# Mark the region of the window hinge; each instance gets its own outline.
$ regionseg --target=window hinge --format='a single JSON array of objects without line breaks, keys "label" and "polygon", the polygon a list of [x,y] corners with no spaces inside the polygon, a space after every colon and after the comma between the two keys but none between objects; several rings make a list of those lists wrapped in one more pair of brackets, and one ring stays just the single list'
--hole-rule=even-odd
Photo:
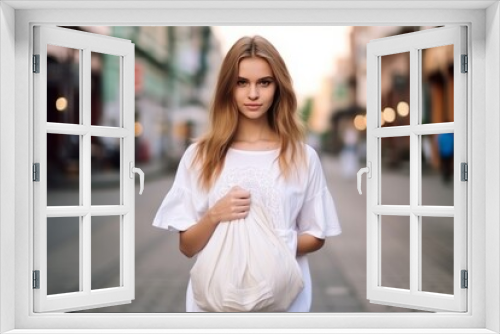
[{"label": "window hinge", "polygon": [[33,73],[40,73],[40,55],[36,54],[34,55],[33,56]]},{"label": "window hinge", "polygon": [[468,164],[466,163],[461,163],[461,181],[468,181]]},{"label": "window hinge", "polygon": [[33,166],[33,181],[38,182],[40,181],[40,164],[38,163],[34,163]]},{"label": "window hinge", "polygon": [[33,273],[33,289],[39,289],[40,287],[40,271],[38,270],[34,270]]},{"label": "window hinge", "polygon": [[461,73],[468,73],[468,56],[466,55],[461,55]]},{"label": "window hinge", "polygon": [[462,270],[461,273],[461,288],[463,289],[467,289],[468,287],[468,271],[466,270]]}]

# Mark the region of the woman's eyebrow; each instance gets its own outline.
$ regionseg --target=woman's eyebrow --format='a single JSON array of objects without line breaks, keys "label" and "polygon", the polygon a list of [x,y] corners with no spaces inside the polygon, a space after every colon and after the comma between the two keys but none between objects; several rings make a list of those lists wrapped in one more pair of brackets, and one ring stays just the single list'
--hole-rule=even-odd
[{"label": "woman's eyebrow", "polygon": [[[274,80],[274,77],[270,76],[265,76],[267,77],[263,77],[256,80],[258,81],[267,80]],[[239,76],[238,75],[238,80],[242,80],[249,81],[249,79]]]}]

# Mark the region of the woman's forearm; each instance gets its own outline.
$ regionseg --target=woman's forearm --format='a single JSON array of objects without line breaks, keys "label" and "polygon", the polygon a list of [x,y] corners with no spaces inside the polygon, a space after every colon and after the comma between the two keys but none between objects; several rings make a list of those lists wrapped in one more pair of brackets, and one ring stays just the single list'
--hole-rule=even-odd
[{"label": "woman's forearm", "polygon": [[185,231],[180,232],[179,239],[179,247],[181,252],[186,256],[190,258],[197,254],[201,250],[203,249],[208,242],[219,222],[210,212],[207,212],[197,223]]},{"label": "woman's forearm", "polygon": [[319,250],[324,244],[325,240],[324,239],[320,239],[308,234],[301,234],[303,235],[298,235],[297,240],[297,256],[299,256]]}]

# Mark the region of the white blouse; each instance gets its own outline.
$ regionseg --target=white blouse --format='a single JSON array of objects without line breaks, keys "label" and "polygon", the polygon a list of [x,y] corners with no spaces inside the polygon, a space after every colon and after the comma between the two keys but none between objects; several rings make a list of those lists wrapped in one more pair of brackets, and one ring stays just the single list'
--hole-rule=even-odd
[{"label": "white blouse", "polygon": [[[315,150],[306,144],[307,168],[300,168],[299,174],[287,180],[280,176],[278,161],[279,149],[264,151],[249,151],[230,148],[227,153],[223,169],[220,176],[208,193],[198,187],[198,171],[190,167],[195,153],[196,143],[188,147],[181,160],[171,189],[166,195],[154,219],[153,226],[173,231],[184,231],[198,222],[209,207],[211,207],[235,185],[251,192],[251,201],[260,201],[270,212],[275,229],[295,255],[297,244],[297,235],[306,233],[321,239],[341,234],[341,229],[332,197],[328,189],[319,158]],[[297,260],[303,274],[304,288],[289,309],[288,312],[306,312],[310,310],[312,293],[310,273],[306,256],[298,256]],[[190,281],[187,290],[186,308],[187,312],[203,312],[194,302]]]}]

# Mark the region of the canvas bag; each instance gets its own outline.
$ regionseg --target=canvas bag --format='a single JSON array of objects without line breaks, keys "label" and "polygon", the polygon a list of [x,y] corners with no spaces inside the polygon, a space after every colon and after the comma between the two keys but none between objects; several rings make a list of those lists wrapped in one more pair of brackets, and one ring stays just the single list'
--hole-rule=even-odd
[{"label": "canvas bag", "polygon": [[208,243],[198,255],[196,262],[190,272],[193,293],[195,301],[200,308],[209,312],[231,312],[286,311],[302,289],[303,285],[302,274],[294,255],[283,240],[276,234],[266,211],[263,206],[256,203],[252,203],[248,216],[244,219],[228,222],[220,222]]}]

